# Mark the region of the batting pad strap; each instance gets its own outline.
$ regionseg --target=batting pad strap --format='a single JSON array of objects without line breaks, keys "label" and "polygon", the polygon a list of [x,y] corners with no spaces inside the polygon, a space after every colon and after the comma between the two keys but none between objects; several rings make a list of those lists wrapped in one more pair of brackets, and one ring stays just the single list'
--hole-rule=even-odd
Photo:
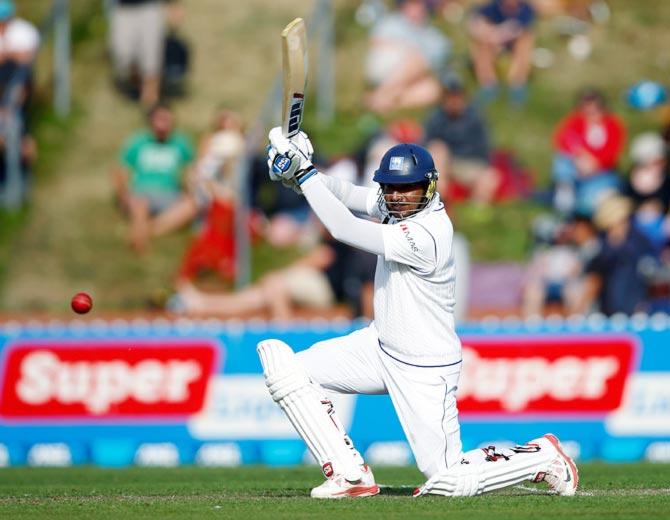
[{"label": "batting pad strap", "polygon": [[266,376],[266,385],[274,401],[277,402],[283,399],[290,394],[299,390],[303,387],[309,385],[309,380],[306,375],[299,372],[290,371],[276,376]]}]

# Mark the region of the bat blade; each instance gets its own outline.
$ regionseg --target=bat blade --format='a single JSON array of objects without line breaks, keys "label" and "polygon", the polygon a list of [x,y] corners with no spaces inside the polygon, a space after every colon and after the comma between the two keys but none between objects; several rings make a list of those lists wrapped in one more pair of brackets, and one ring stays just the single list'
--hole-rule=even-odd
[{"label": "bat blade", "polygon": [[283,84],[282,131],[284,136],[290,138],[299,133],[304,107],[304,98],[307,74],[307,41],[305,24],[303,18],[296,18],[285,27],[281,34],[282,40]]}]

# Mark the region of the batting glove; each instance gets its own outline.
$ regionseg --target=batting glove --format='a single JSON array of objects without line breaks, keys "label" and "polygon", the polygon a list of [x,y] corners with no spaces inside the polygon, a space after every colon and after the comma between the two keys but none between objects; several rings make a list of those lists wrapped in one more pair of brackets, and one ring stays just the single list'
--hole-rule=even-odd
[{"label": "batting glove", "polygon": [[317,172],[311,161],[313,153],[313,147],[308,137],[304,132],[300,132],[291,139],[284,137],[280,127],[275,127],[269,132],[268,163],[269,176],[273,181],[294,180],[299,185]]}]

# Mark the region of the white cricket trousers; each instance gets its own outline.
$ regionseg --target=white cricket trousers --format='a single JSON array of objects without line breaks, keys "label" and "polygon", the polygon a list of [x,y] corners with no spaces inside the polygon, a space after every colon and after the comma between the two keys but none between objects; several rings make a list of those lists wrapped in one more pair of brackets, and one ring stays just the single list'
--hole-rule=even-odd
[{"label": "white cricket trousers", "polygon": [[456,401],[456,392],[462,363],[436,367],[423,367],[407,364],[392,357],[381,348],[376,330],[372,323],[369,327],[355,331],[348,335],[317,343],[310,348],[297,354],[299,360],[313,381],[329,391],[346,394],[385,394],[389,395],[414,455],[419,470],[428,478],[447,469],[461,460],[462,448]]}]

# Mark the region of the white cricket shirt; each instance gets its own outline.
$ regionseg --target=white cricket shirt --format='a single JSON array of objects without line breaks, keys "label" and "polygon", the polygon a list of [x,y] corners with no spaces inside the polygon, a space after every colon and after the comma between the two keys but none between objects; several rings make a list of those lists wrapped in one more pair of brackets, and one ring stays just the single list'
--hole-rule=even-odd
[{"label": "white cricket shirt", "polygon": [[455,332],[454,308],[455,302],[455,264],[452,248],[453,226],[438,196],[423,211],[405,220],[382,224],[355,217],[349,210],[366,213],[371,216],[380,217],[376,205],[376,190],[354,186],[350,183],[318,174],[303,183],[303,191],[311,207],[335,239],[378,255],[375,279],[374,304],[374,325],[378,333],[381,348],[389,355],[404,363],[422,366],[437,366],[455,364],[461,361],[461,344]]},{"label": "white cricket shirt", "polygon": [[383,349],[389,354],[403,362],[419,365],[445,365],[459,362],[461,358],[461,344],[455,332],[454,310],[455,300],[455,263],[452,249],[453,227],[441,201],[437,197],[426,209],[411,218],[381,226],[385,253],[378,258],[375,276],[374,307],[374,321]]}]

